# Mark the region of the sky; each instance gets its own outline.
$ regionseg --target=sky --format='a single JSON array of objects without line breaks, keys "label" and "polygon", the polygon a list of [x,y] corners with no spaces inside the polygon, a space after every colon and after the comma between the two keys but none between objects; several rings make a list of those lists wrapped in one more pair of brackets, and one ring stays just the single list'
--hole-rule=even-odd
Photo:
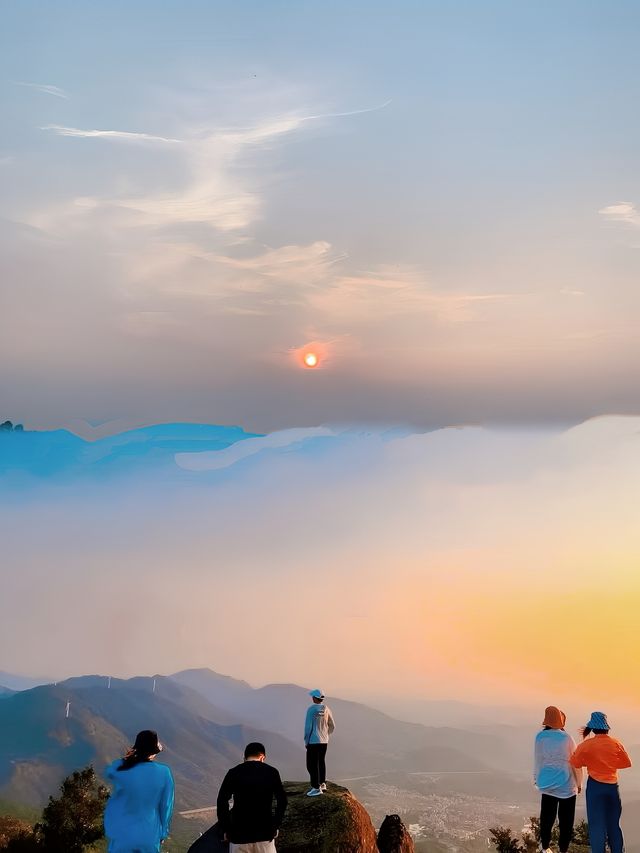
[{"label": "sky", "polygon": [[15,649],[3,669],[58,676],[93,670],[123,675],[203,665],[253,681],[290,680],[363,696],[559,700],[640,703],[640,684],[627,663],[637,650],[638,472],[640,257],[639,5],[634,0],[507,2],[354,2],[157,0],[36,3],[4,3],[0,31],[0,402],[0,415],[38,431],[67,427],[92,439],[131,427],[163,423],[233,424],[271,437],[247,458],[236,447],[212,457],[176,455],[170,473],[122,471],[115,480],[44,481],[0,494],[5,576],[0,611],[0,649]]},{"label": "sky", "polygon": [[[567,429],[463,427],[431,431],[304,428],[236,441],[224,450],[198,452],[198,442],[160,466],[140,435],[119,438],[119,452],[129,465],[110,465],[104,452],[85,451],[83,468],[23,479],[0,477],[0,536],[6,570],[0,604],[0,669],[57,678],[85,672],[128,676],[203,666],[258,684],[292,682],[407,710],[412,699],[454,699],[475,704],[571,707],[640,710],[640,678],[633,663],[640,649],[637,622],[640,605],[638,504],[640,500],[640,417],[604,417]],[[51,433],[48,453],[51,458],[58,437]]]},{"label": "sky", "polygon": [[[640,412],[635,366],[640,355],[636,324],[640,250],[639,63],[636,50],[640,11],[636,2],[400,2],[392,11],[383,2],[156,2],[25,2],[4,5],[0,52],[0,92],[5,126],[0,144],[0,378],[4,416],[41,429],[84,422],[107,429],[177,420],[236,424],[259,431],[333,423],[410,424],[420,428],[460,423],[573,424],[593,415]],[[310,350],[320,355],[317,369],[304,369],[299,356]]]}]

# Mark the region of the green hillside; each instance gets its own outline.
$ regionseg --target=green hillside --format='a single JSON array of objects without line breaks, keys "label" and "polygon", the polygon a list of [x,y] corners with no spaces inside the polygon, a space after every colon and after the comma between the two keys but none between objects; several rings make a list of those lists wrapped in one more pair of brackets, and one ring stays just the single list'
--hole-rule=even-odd
[{"label": "green hillside", "polygon": [[99,772],[107,763],[121,755],[138,731],[144,728],[156,728],[165,746],[162,759],[169,763],[176,779],[178,809],[193,809],[209,805],[226,770],[241,759],[243,747],[248,741],[257,739],[266,742],[273,761],[289,772],[294,771],[301,762],[300,750],[283,737],[240,724],[232,725],[216,721],[217,710],[190,690],[158,676],[154,693],[151,679],[136,679],[131,682],[113,680],[109,689],[105,679],[75,679],[69,682],[37,688],[4,698],[0,704],[0,796],[8,800],[38,806],[55,790],[63,777],[78,767],[93,764]]}]

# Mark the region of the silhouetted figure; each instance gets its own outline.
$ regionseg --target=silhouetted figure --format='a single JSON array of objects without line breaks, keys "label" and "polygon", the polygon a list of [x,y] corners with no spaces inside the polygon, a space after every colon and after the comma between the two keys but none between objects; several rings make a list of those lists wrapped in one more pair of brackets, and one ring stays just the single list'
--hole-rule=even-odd
[{"label": "silhouetted figure", "polygon": [[592,853],[605,853],[605,847],[608,842],[611,853],[623,853],[624,843],[620,822],[622,807],[619,792],[617,770],[631,767],[631,761],[622,744],[617,740],[609,735],[610,727],[605,713],[595,710],[583,731],[583,739],[571,758],[571,764],[577,768],[586,767],[588,774],[586,790],[586,803],[590,845]]},{"label": "silhouetted figure", "polygon": [[145,730],[137,735],[134,745],[123,758],[112,763],[105,772],[106,779],[113,784],[113,790],[105,809],[104,824],[110,853],[159,853],[162,841],[168,837],[174,801],[174,781],[170,770],[166,765],[154,763],[154,758],[163,750],[155,731]]},{"label": "silhouetted figure", "polygon": [[534,747],[534,781],[541,794],[540,827],[540,848],[544,853],[548,853],[554,823],[558,818],[559,826],[559,853],[567,853],[572,837],[575,817],[576,797],[581,790],[582,780],[582,771],[573,767],[570,763],[570,759],[577,746],[573,739],[564,729],[567,716],[555,706],[549,706],[545,710],[542,730],[536,735]]},{"label": "silhouetted figure", "polygon": [[304,739],[307,755],[306,763],[310,778],[311,787],[306,796],[320,796],[326,789],[326,755],[329,739],[335,728],[333,717],[331,711],[324,703],[324,694],[319,688],[309,692],[313,703],[307,710],[305,721]]},{"label": "silhouetted figure", "polygon": [[[229,770],[224,779],[217,798],[217,813],[219,825],[230,844],[230,853],[275,853],[274,840],[278,833],[287,807],[287,799],[278,770],[265,762],[266,752],[264,745],[254,742],[245,747],[244,762]],[[233,798],[233,807],[228,803]]]}]

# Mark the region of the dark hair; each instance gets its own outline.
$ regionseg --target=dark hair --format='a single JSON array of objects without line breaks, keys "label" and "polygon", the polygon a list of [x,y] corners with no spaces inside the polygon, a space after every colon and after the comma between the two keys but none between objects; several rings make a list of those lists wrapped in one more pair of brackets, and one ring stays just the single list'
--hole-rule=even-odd
[{"label": "dark hair", "polygon": [[162,751],[162,747],[158,739],[157,733],[152,730],[142,730],[136,737],[133,747],[127,752],[120,765],[117,769],[121,771],[129,770],[137,764],[150,761],[151,757]]},{"label": "dark hair", "polygon": [[266,751],[265,747],[262,743],[258,742],[250,742],[246,747],[244,751],[244,757],[246,761],[246,759],[256,757],[262,755],[266,755]]},{"label": "dark hair", "polygon": [[588,737],[592,731],[595,735],[604,734],[608,734],[608,729],[602,729],[592,728],[585,726],[582,733],[583,739]]}]

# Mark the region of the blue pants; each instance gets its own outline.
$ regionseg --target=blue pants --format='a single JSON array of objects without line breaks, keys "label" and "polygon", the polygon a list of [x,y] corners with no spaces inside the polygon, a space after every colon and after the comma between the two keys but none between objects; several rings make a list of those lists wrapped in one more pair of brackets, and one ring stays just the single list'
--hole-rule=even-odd
[{"label": "blue pants", "polygon": [[623,836],[619,821],[621,816],[622,808],[618,785],[614,783],[603,783],[588,777],[586,792],[586,803],[590,845],[592,853],[605,853],[605,847],[608,840],[611,853],[624,853],[624,843]]}]

